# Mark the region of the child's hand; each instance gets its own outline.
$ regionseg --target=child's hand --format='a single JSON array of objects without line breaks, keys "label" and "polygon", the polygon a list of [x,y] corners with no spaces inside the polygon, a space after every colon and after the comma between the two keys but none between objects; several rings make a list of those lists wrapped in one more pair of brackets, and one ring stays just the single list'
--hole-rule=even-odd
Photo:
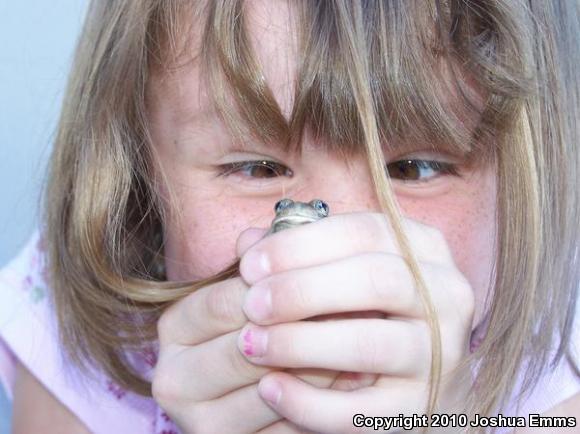
[{"label": "child's hand", "polygon": [[[259,392],[266,400],[278,402],[271,406],[283,417],[305,429],[323,433],[361,432],[353,424],[353,415],[390,416],[422,414],[426,406],[431,355],[429,326],[417,290],[396,245],[394,235],[385,215],[374,213],[354,213],[331,216],[320,221],[269,236],[254,245],[241,257],[240,272],[245,281],[253,285],[246,297],[244,310],[252,322],[239,334],[238,347],[254,364],[293,368],[309,367],[380,374],[374,385],[349,391],[313,387],[284,372],[269,373],[260,381]],[[454,378],[446,378],[445,374],[454,368],[467,352],[474,308],[474,297],[470,284],[455,266],[449,249],[440,231],[404,218],[404,228],[418,261],[440,321],[443,378],[438,411],[452,411],[451,402],[464,396],[469,385]],[[383,313],[384,318],[338,319],[323,321],[300,321],[315,316],[355,311]]]},{"label": "child's hand", "polygon": [[[280,420],[280,416],[260,398],[257,389],[259,378],[272,370],[257,366],[246,360],[237,348],[236,341],[242,327],[247,324],[247,318],[242,309],[243,301],[249,287],[238,277],[206,286],[170,306],[162,315],[158,324],[160,350],[152,384],[154,398],[184,433],[209,433],[222,432],[253,433]],[[305,381],[320,387],[329,387],[336,376],[335,372],[316,370],[292,371]],[[265,230],[253,235],[246,233],[244,239],[245,246],[238,246],[241,255],[250,244],[258,240]],[[291,425],[287,420],[276,423],[277,429],[282,427],[292,433]]]}]

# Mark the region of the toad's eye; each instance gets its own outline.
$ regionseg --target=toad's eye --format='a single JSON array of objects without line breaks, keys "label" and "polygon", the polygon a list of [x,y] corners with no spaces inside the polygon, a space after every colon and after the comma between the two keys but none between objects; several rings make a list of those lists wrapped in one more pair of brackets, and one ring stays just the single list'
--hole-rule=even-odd
[{"label": "toad's eye", "polygon": [[426,182],[441,175],[449,175],[460,176],[458,172],[455,164],[443,162],[417,159],[406,159],[404,160],[396,161],[387,165],[387,168],[389,176],[394,179],[401,180],[404,182]]},{"label": "toad's eye", "polygon": [[324,201],[317,199],[314,200],[309,203],[322,215],[327,216],[329,212],[329,207]]},{"label": "toad's eye", "polygon": [[274,209],[276,213],[278,213],[284,209],[285,209],[292,205],[293,203],[293,201],[289,199],[282,199],[275,204]]}]

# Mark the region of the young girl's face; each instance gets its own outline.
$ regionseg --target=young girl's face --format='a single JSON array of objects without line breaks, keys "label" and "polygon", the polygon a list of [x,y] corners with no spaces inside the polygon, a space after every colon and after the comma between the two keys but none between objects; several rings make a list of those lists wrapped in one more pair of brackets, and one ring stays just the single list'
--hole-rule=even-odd
[{"label": "young girl's face", "polygon": [[[277,149],[255,142],[245,144],[243,150],[235,146],[224,125],[210,109],[210,97],[200,83],[199,63],[194,63],[180,69],[175,75],[152,79],[149,85],[150,117],[154,143],[169,184],[169,188],[175,193],[182,226],[174,224],[165,228],[165,250],[168,280],[197,280],[209,277],[225,268],[236,259],[236,242],[240,233],[248,227],[269,227],[274,216],[273,205],[284,197],[305,202],[318,197],[329,205],[332,214],[360,211],[379,211],[367,164],[363,156],[347,163],[338,156],[323,151],[311,137],[306,136],[301,157],[285,154]],[[397,200],[405,216],[439,229],[445,236],[458,268],[470,282],[475,293],[476,303],[474,326],[479,323],[490,277],[493,254],[496,175],[495,167],[471,167],[461,157],[434,152],[425,144],[412,143],[410,149],[385,154]],[[296,52],[295,28],[285,3],[260,0],[249,3],[247,10],[249,35],[267,83],[273,92],[286,118],[291,113]],[[409,159],[441,162],[455,165],[461,177],[447,174],[427,163],[413,166],[395,162]],[[227,175],[220,176],[228,164],[246,161],[270,161],[273,168],[245,166]]]}]

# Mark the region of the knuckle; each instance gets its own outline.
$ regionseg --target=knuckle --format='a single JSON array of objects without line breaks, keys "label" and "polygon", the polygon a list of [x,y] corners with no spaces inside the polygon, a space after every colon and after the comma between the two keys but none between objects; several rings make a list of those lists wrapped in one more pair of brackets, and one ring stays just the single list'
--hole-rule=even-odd
[{"label": "knuckle", "polygon": [[441,294],[447,294],[448,297],[452,295],[449,289],[449,281],[445,276],[445,269],[441,264],[426,262],[421,264],[421,273],[428,290],[436,311],[441,310]]},{"label": "knuckle", "polygon": [[404,219],[403,224],[409,238],[414,247],[420,251],[428,253],[426,257],[430,261],[437,263],[452,261],[452,256],[444,232],[437,227],[420,222],[416,220],[408,219]]},{"label": "knuckle", "polygon": [[383,300],[386,298],[390,299],[390,295],[389,286],[386,284],[387,276],[386,266],[387,268],[386,254],[382,253],[370,254],[366,257],[362,259],[367,265],[367,275],[369,279],[369,283],[372,294],[377,300]]},{"label": "knuckle", "polygon": [[421,308],[420,302],[412,275],[404,259],[398,256],[381,252],[372,254],[369,258],[363,259],[367,265],[367,274],[372,295],[380,306],[393,309],[413,315],[417,315]]},{"label": "knuckle", "polygon": [[380,366],[379,355],[377,344],[374,339],[374,335],[369,333],[358,333],[356,339],[356,353],[358,356],[358,364],[371,372],[382,372],[385,366]]},{"label": "knuckle", "polygon": [[450,328],[449,326],[442,326],[442,334],[443,346],[445,350],[442,355],[443,359],[443,370],[446,371],[458,365],[464,356],[464,344],[463,346],[464,338],[463,333],[459,333],[459,330]]},{"label": "knuckle", "polygon": [[452,273],[448,273],[448,282],[447,287],[452,295],[453,306],[456,318],[464,322],[469,321],[470,323],[475,310],[475,297],[471,285],[465,276],[458,271]]},{"label": "knuckle", "polygon": [[443,232],[437,228],[432,226],[426,226],[427,230],[428,230],[428,234],[431,239],[433,243],[438,244],[446,243],[446,241]]},{"label": "knuckle", "polygon": [[447,360],[444,359],[443,366],[444,372],[449,368],[453,368],[460,364],[463,359],[465,354],[461,346],[456,344],[451,346],[447,353]]},{"label": "knuckle", "polygon": [[293,414],[294,412],[296,419],[293,421],[299,426],[307,426],[312,424],[312,421],[318,416],[312,411],[316,411],[306,405],[298,405],[294,408]]},{"label": "knuckle", "polygon": [[470,320],[475,310],[475,302],[473,290],[468,280],[459,270],[451,269],[447,266],[431,263],[425,263],[424,266],[428,276],[428,281],[434,283],[431,289],[434,296],[434,301],[437,305],[436,308],[443,316],[443,320],[458,319],[462,321]]},{"label": "knuckle", "polygon": [[209,291],[205,299],[205,303],[206,313],[210,321],[221,324],[230,324],[236,318],[237,314],[236,310],[239,309],[241,313],[241,306],[235,306],[232,302],[231,292],[227,290],[227,286],[216,286]]},{"label": "knuckle", "polygon": [[188,414],[189,418],[188,427],[191,433],[201,433],[220,432],[220,428],[218,425],[219,418],[215,417],[207,406],[202,403],[196,403],[188,408]]},{"label": "knuckle", "polygon": [[347,240],[358,250],[364,250],[368,249],[368,240],[375,239],[380,232],[377,231],[378,227],[377,226],[381,224],[379,221],[378,215],[367,213],[359,213],[356,218],[352,218],[344,217],[341,223],[343,225],[341,231],[344,231]]},{"label": "knuckle", "polygon": [[389,271],[389,278],[393,286],[396,290],[390,294],[391,303],[395,305],[402,311],[415,316],[421,314],[423,307],[417,289],[415,280],[407,263],[402,257],[396,256],[393,259],[393,266]]},{"label": "knuckle", "polygon": [[[168,356],[164,355],[164,361],[156,366],[152,378],[151,388],[153,398],[164,410],[182,414],[187,413],[187,426],[195,432],[220,432],[218,431],[206,431],[212,422],[209,412],[208,401],[200,395],[195,393],[200,383],[203,379],[199,376],[195,375],[186,377],[188,382],[184,381],[183,370],[179,368],[179,364],[175,357],[180,357],[181,352],[171,355],[172,364],[167,362]],[[203,357],[198,357],[195,364],[204,363]]]},{"label": "knuckle", "polygon": [[433,257],[439,260],[439,261],[443,260],[446,262],[453,259],[445,236],[443,232],[439,229],[432,226],[426,226],[428,235],[428,238]]},{"label": "knuckle", "polygon": [[171,406],[173,406],[180,401],[180,388],[174,380],[175,376],[173,374],[172,370],[165,368],[165,363],[159,362],[154,369],[151,386],[152,394],[153,398],[164,408]]},{"label": "knuckle", "polygon": [[280,324],[269,329],[268,344],[268,359],[278,363],[287,363],[287,366],[294,367],[304,366],[307,358],[305,351],[304,340],[294,338],[296,332],[300,332],[300,326],[295,324]]},{"label": "knuckle", "polygon": [[361,233],[360,232],[360,227],[362,226],[359,221],[354,219],[350,219],[342,215],[337,215],[341,221],[337,222],[339,226],[345,235],[347,240],[349,240],[355,244],[360,240]]},{"label": "knuckle", "polygon": [[156,329],[157,327],[157,334],[160,346],[164,346],[166,344],[170,342],[171,332],[173,320],[173,310],[171,305],[162,313],[157,322]]},{"label": "knuckle", "polygon": [[258,380],[260,376],[267,368],[250,363],[242,354],[236,346],[233,346],[231,355],[229,359],[230,369],[232,370],[232,374],[237,377],[241,377],[245,380],[252,382]]},{"label": "knuckle", "polygon": [[461,303],[465,317],[471,324],[471,320],[475,312],[475,295],[471,286],[467,279],[461,274],[457,273],[460,277],[458,287],[458,292],[457,296]]},{"label": "knuckle", "polygon": [[391,244],[393,235],[390,223],[385,215],[378,213],[372,213],[368,214],[365,214],[361,225],[364,231],[364,235],[371,239],[375,240],[378,238],[382,244]]},{"label": "knuckle", "polygon": [[404,341],[407,342],[408,348],[409,359],[416,361],[416,366],[413,368],[408,365],[400,368],[410,375],[428,375],[430,368],[432,353],[435,342],[432,342],[431,326],[425,321],[416,321],[413,328],[409,329],[410,336]]},{"label": "knuckle", "polygon": [[289,302],[294,306],[288,306],[297,312],[308,311],[313,304],[312,294],[301,282],[299,278],[288,278],[283,280],[282,287],[283,291],[278,294],[282,295],[283,294],[288,296],[284,303],[288,309],[287,302]]}]

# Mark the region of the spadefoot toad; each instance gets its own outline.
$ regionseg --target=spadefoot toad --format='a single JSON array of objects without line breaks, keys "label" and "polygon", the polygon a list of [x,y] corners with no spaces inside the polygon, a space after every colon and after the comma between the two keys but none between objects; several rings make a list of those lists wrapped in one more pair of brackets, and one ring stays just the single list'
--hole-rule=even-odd
[{"label": "spadefoot toad", "polygon": [[274,207],[276,215],[272,222],[269,230],[266,235],[272,234],[281,230],[300,225],[313,222],[328,216],[329,212],[329,208],[327,204],[321,200],[315,199],[307,203],[292,200],[286,198],[277,202]]}]

